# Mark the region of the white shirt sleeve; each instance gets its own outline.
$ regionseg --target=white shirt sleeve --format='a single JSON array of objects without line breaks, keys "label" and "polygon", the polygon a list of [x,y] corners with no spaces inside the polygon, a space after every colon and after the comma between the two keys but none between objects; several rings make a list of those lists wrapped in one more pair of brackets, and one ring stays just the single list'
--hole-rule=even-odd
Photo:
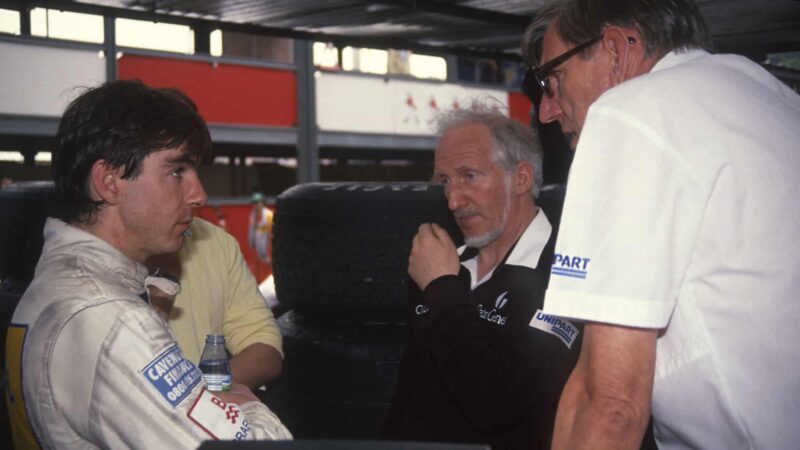
[{"label": "white shirt sleeve", "polygon": [[691,163],[681,156],[668,140],[630,113],[594,104],[591,109],[571,169],[553,265],[545,302],[545,313],[572,318],[646,328],[664,328],[672,314],[681,281],[692,254],[708,195]]}]

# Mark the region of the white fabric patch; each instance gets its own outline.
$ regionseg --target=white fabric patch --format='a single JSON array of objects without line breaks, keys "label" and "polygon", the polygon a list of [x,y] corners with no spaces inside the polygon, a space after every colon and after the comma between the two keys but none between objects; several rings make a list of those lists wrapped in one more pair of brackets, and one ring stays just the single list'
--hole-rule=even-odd
[{"label": "white fabric patch", "polygon": [[247,419],[236,404],[225,402],[208,391],[204,388],[186,415],[197,425],[210,435],[214,440],[253,440],[253,434]]},{"label": "white fabric patch", "polygon": [[543,313],[539,308],[530,322],[529,326],[551,334],[557,337],[570,349],[578,335],[579,331],[576,326],[569,321],[561,318]]},{"label": "white fabric patch", "polygon": [[153,286],[158,288],[166,294],[171,296],[175,296],[181,292],[181,286],[179,282],[176,282],[162,276],[158,275],[158,271],[156,273],[145,278],[145,286],[148,287]]}]

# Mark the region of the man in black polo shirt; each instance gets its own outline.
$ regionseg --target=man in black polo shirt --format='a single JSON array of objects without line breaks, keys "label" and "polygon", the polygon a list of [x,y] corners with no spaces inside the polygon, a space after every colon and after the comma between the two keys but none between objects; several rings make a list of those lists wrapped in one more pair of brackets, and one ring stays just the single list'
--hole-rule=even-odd
[{"label": "man in black polo shirt", "polygon": [[435,180],[444,186],[448,203],[465,238],[466,246],[457,250],[445,230],[435,224],[422,224],[414,239],[409,261],[409,273],[419,289],[414,295],[409,320],[409,336],[401,365],[397,388],[384,432],[385,438],[422,441],[488,443],[495,450],[545,448],[549,445],[559,394],[578,356],[580,328],[565,320],[545,315],[540,311],[552,261],[555,232],[543,211],[534,204],[542,181],[542,153],[540,145],[530,129],[478,103],[467,109],[455,110],[439,119],[439,140],[435,155]]}]

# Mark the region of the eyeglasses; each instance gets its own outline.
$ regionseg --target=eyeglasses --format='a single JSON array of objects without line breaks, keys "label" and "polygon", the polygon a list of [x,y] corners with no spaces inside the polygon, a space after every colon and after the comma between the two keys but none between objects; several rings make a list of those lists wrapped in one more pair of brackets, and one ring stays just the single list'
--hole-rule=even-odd
[{"label": "eyeglasses", "polygon": [[542,65],[536,68],[529,68],[524,76],[521,88],[528,98],[538,107],[543,93],[552,99],[554,94],[550,85],[549,78],[553,73],[556,68],[575,55],[579,53],[602,39],[602,34],[571,49]]}]

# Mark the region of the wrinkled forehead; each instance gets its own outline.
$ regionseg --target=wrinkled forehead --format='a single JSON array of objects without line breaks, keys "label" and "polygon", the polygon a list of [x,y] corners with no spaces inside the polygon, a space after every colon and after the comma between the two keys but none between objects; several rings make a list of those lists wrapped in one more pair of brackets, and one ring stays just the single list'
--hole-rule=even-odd
[{"label": "wrinkled forehead", "polygon": [[481,165],[493,163],[492,159],[493,142],[489,128],[485,125],[478,123],[466,123],[452,128],[443,133],[436,147],[434,165],[437,170],[466,165]]}]

